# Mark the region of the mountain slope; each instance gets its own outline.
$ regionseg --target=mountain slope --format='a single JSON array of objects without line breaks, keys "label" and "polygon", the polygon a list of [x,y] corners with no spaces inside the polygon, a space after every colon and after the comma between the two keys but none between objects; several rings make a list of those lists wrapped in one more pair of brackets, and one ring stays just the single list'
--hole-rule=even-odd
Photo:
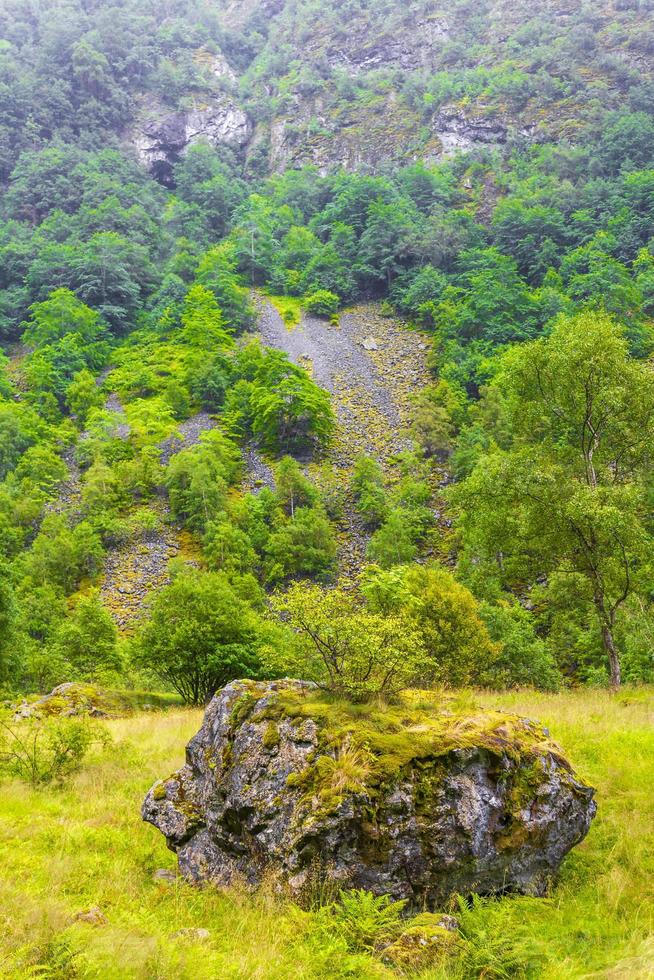
[{"label": "mountain slope", "polygon": [[11,0],[0,12],[2,75],[7,111],[0,134],[5,175],[21,150],[55,137],[66,140],[84,135],[86,145],[110,141],[131,147],[160,180],[171,181],[171,168],[190,143],[203,137],[235,154],[254,173],[280,171],[289,166],[379,166],[386,161],[437,160],[456,149],[499,150],[563,138],[584,142],[608,112],[627,106],[638,111],[651,103],[654,54],[646,4],[547,0],[535,9],[527,0],[441,3],[358,0],[324,5],[313,0],[207,4],[194,0],[171,2],[162,18],[158,4],[120,3],[96,6],[58,2],[42,6]]}]

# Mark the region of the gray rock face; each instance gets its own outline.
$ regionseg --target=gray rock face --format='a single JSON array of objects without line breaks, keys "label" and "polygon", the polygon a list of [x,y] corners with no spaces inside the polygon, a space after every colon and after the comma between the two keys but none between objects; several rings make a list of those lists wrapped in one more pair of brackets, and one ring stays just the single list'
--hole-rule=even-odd
[{"label": "gray rock face", "polygon": [[[246,145],[253,130],[249,117],[229,95],[213,96],[210,104],[173,112],[151,107],[130,138],[140,160],[158,180],[165,184],[171,181],[173,167],[193,143],[204,139],[215,146],[223,145],[238,150]],[[224,75],[230,70],[217,61],[212,70],[217,76]]]},{"label": "gray rock face", "polygon": [[410,15],[401,32],[392,32],[380,37],[379,32],[383,30],[382,24],[376,24],[374,29],[368,24],[366,29],[354,30],[330,49],[326,56],[331,68],[347,69],[352,75],[391,67],[408,71],[423,69],[434,70],[439,49],[450,39],[451,33],[447,21],[434,17],[414,20]]},{"label": "gray rock face", "polygon": [[142,817],[157,827],[178,856],[180,872],[191,881],[226,885],[238,879],[257,886],[264,874],[274,876],[292,895],[301,896],[314,869],[342,887],[360,887],[408,901],[413,908],[435,907],[454,892],[490,894],[509,890],[541,895],[567,852],[585,836],[596,809],[592,789],[577,779],[543,729],[528,720],[492,712],[460,717],[442,698],[435,700],[433,716],[401,708],[375,715],[369,725],[360,714],[330,716],[334,709],[311,685],[293,680],[267,683],[233,682],[210,703],[201,729],[188,745],[186,765],[171,777],[154,785],[143,802]]},{"label": "gray rock face", "polygon": [[[498,118],[468,117],[458,107],[446,106],[437,114],[433,127],[434,134],[440,142],[445,156],[461,151],[466,152],[483,146],[500,147],[507,143],[509,132],[509,121]],[[529,129],[521,129],[518,134],[527,140],[533,137],[533,131]]]}]

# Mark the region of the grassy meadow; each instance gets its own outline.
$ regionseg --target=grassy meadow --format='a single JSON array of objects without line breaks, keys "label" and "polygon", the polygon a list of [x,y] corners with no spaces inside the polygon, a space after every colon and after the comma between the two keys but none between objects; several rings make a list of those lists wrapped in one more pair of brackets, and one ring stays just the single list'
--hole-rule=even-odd
[{"label": "grassy meadow", "polygon": [[[174,869],[175,859],[157,830],[140,822],[139,805],[151,782],[180,766],[186,741],[199,728],[200,712],[179,709],[107,722],[113,743],[97,751],[67,787],[34,790],[21,783],[4,783],[0,789],[0,978],[115,978],[244,980],[302,978],[390,978],[397,975],[370,955],[350,951],[325,914],[301,912],[264,889],[253,897],[237,889],[221,893],[153,879],[156,869]],[[481,701],[537,718],[548,726],[582,776],[597,787],[598,814],[587,840],[566,859],[558,882],[547,899],[508,898],[479,902],[463,914],[461,953],[444,967],[421,973],[422,979],[532,977],[551,980],[575,977],[654,978],[654,689],[627,690],[616,696],[594,689],[548,696],[529,692],[480,696]],[[97,905],[107,922],[97,925],[74,921],[74,916]],[[180,929],[208,929],[204,938],[174,937]]]}]

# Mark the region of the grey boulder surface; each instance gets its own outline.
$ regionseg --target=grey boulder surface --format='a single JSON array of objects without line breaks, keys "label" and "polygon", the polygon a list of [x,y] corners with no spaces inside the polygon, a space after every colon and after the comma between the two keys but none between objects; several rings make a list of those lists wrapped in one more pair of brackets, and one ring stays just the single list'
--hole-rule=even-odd
[{"label": "grey boulder surface", "polygon": [[150,789],[142,808],[143,819],[157,827],[177,854],[180,872],[190,881],[226,886],[240,881],[254,887],[270,876],[294,898],[301,898],[317,873],[336,887],[357,887],[407,900],[409,909],[435,908],[453,894],[494,894],[509,891],[542,896],[569,850],[585,837],[596,810],[592,789],[578,778],[543,728],[528,719],[486,710],[463,714],[444,695],[435,695],[432,708],[410,704],[371,714],[333,702],[309,683],[289,680],[268,682],[234,681],[217,694],[207,708],[202,727],[187,746],[185,766]]}]

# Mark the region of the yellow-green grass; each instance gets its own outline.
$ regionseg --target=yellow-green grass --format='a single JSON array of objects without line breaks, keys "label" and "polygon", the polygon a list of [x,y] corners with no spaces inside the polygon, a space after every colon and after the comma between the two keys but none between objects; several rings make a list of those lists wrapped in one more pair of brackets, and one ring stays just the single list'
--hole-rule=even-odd
[{"label": "yellow-green grass", "polygon": [[[0,786],[0,977],[179,978],[286,978],[393,977],[393,973],[372,957],[348,954],[343,941],[324,927],[324,919],[298,912],[265,889],[253,897],[238,888],[222,893],[153,881],[153,871],[176,866],[159,832],[140,821],[139,806],[151,783],[180,766],[186,741],[198,729],[200,712],[177,710],[164,713],[146,713],[106,723],[114,742],[88,760],[83,771],[64,789],[31,789],[17,781]],[[582,775],[597,787],[598,815],[586,841],[567,858],[559,880],[546,899],[506,898],[485,903],[464,918],[468,938],[459,959],[422,974],[423,979],[523,976],[542,978],[597,977],[654,978],[654,690],[645,689],[614,696],[597,690],[546,696],[529,692],[479,696],[484,703],[543,720]],[[74,915],[97,905],[107,918],[107,925],[71,924]],[[176,931],[187,928],[209,929],[210,937],[204,943],[172,938]]]},{"label": "yellow-green grass", "polygon": [[296,326],[300,323],[302,312],[302,299],[298,297],[283,296],[266,293],[267,297],[274,306],[288,328],[292,328]]}]

